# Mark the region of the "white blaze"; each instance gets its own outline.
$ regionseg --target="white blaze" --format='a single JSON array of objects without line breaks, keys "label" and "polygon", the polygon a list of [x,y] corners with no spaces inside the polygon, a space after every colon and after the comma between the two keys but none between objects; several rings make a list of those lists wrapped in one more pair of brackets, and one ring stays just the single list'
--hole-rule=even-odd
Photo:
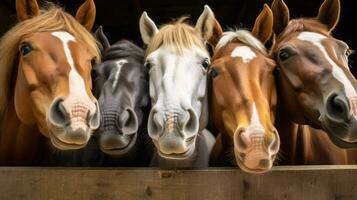
[{"label": "white blaze", "polygon": [[70,65],[71,69],[69,73],[69,96],[72,100],[76,100],[81,99],[85,101],[90,102],[89,106],[93,106],[95,110],[94,105],[91,100],[86,91],[85,83],[82,77],[78,72],[75,67],[74,61],[69,47],[69,43],[71,42],[75,42],[75,37],[67,32],[63,32],[61,31],[59,32],[52,32],[51,34],[61,40],[64,50],[67,61]]},{"label": "white blaze", "polygon": [[[311,42],[313,44],[318,47],[325,57],[328,62],[332,65],[332,74],[337,80],[341,82],[344,87],[346,94],[346,95],[350,100],[350,104],[357,96],[357,95],[356,91],[354,87],[343,71],[330,57],[327,52],[325,47],[322,45],[322,41],[326,39],[327,37],[323,35],[317,33],[311,32],[301,32],[297,38],[299,39],[299,40]],[[354,109],[351,109],[351,113],[352,111]]]},{"label": "white blaze", "polygon": [[231,57],[241,57],[244,63],[248,63],[253,59],[257,56],[256,55],[249,47],[245,46],[238,46],[240,47],[236,47],[231,53]]},{"label": "white blaze", "polygon": [[128,63],[129,62],[125,59],[120,59],[122,60],[119,60],[116,62],[117,66],[117,70],[114,78],[115,78],[112,86],[114,90],[115,86],[116,87],[120,73],[122,68],[124,64]]}]

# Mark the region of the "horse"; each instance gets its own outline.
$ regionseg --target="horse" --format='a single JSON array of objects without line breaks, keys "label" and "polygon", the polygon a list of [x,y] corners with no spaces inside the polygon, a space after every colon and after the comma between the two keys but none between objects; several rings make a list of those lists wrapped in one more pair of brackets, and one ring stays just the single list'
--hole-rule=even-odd
[{"label": "horse", "polygon": [[203,12],[197,20],[195,27],[191,26],[184,22],[186,18],[182,18],[171,24],[167,24],[158,29],[154,22],[149,17],[144,11],[140,19],[140,31],[143,41],[147,46],[145,57],[145,65],[149,70],[149,91],[151,102],[151,108],[148,120],[148,133],[156,148],[156,151],[151,165],[166,168],[196,168],[208,166],[210,152],[214,143],[214,138],[212,134],[205,129],[209,116],[208,112],[207,91],[207,69],[210,62],[210,57],[204,42],[211,38],[212,28],[210,21],[214,19],[214,15],[208,6],[205,6]]},{"label": "horse", "polygon": [[[274,60],[270,56],[264,45],[269,39],[272,34],[273,28],[273,14],[269,7],[265,4],[263,9],[256,20],[252,32],[245,30],[240,30],[223,32],[218,20],[214,23],[215,33],[211,39],[214,52],[208,72],[211,84],[211,117],[215,125],[219,132],[211,157],[210,165],[217,166],[237,165],[244,171],[255,173],[262,173],[270,170],[278,153],[280,144],[279,136],[274,126],[274,122],[276,101],[276,91],[273,73],[276,65]],[[231,158],[234,152],[235,160]]]},{"label": "horse", "polygon": [[[96,38],[102,44],[102,62],[94,67],[92,75],[93,83],[93,90],[94,94],[98,99],[102,120],[100,127],[97,130],[95,135],[100,149],[103,153],[102,166],[148,166],[152,156],[154,148],[147,133],[147,120],[150,107],[148,74],[148,70],[144,65],[144,50],[127,40],[121,40],[111,45],[104,33],[101,26],[95,33]],[[97,151],[92,148],[91,150]]]},{"label": "horse", "polygon": [[52,151],[65,151],[83,148],[88,142],[93,131],[99,127],[100,120],[99,105],[91,91],[91,68],[100,58],[100,52],[95,39],[90,32],[95,20],[95,6],[93,0],[86,0],[79,8],[74,18],[60,8],[52,4],[48,4],[45,8],[40,9],[36,0],[16,0],[17,17],[20,22],[8,31],[2,38],[0,42],[0,120],[0,165],[38,165],[42,158]]},{"label": "horse", "polygon": [[356,89],[357,83],[349,69],[348,62],[348,57],[351,51],[346,43],[333,37],[331,33],[338,23],[340,15],[340,0],[325,0],[320,8],[317,18],[303,18],[290,20],[288,6],[281,0],[274,0],[272,7],[274,18],[273,28],[277,38],[271,50],[272,55],[277,63],[276,80],[278,95],[276,123],[282,142],[281,147],[287,164],[344,164],[356,162],[356,153],[351,150],[342,150],[357,147],[357,96]]}]

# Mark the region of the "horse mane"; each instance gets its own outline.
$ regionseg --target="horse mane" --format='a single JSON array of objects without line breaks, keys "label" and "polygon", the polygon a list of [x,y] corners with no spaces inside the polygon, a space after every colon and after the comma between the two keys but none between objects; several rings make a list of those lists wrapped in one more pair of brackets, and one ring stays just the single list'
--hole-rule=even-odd
[{"label": "horse mane", "polygon": [[119,58],[128,57],[134,57],[139,61],[143,63],[144,61],[144,50],[128,40],[119,40],[108,48],[102,51],[102,61],[110,60]]},{"label": "horse mane", "polygon": [[281,34],[278,36],[277,41],[280,41],[290,35],[295,32],[304,32],[302,31],[316,32],[322,34],[326,36],[330,35],[330,33],[326,25],[323,24],[318,21],[319,20],[313,19],[304,18],[301,18],[297,19],[292,19],[288,24]]},{"label": "horse mane", "polygon": [[216,49],[217,49],[221,48],[230,42],[239,41],[252,47],[256,49],[262,53],[267,54],[267,51],[264,45],[248,31],[246,30],[244,30],[240,29],[242,30],[230,31],[224,32],[222,37],[220,39],[215,48]]},{"label": "horse mane", "polygon": [[161,47],[166,47],[171,48],[180,54],[182,54],[185,49],[191,48],[195,46],[200,48],[206,51],[205,45],[202,38],[194,28],[184,21],[186,21],[187,17],[183,17],[170,24],[163,25],[159,30],[157,34],[153,37],[150,43],[147,48],[145,57],[151,53]]},{"label": "horse mane", "polygon": [[11,78],[13,75],[18,56],[18,48],[22,39],[26,36],[38,32],[43,32],[66,31],[72,34],[76,38],[89,45],[91,49],[95,52],[98,60],[100,59],[100,51],[98,47],[97,42],[93,36],[73,17],[61,8],[51,3],[47,3],[43,9],[41,7],[40,14],[31,18],[18,23],[3,36],[0,41],[0,118],[5,110],[10,97],[10,92]]}]

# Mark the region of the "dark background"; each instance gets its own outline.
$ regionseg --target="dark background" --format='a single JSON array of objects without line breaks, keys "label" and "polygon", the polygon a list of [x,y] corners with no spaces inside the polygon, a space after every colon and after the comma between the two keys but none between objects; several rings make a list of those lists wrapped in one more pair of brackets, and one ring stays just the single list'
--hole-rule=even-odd
[{"label": "dark background", "polygon": [[[138,24],[140,16],[143,11],[147,11],[149,16],[154,20],[157,25],[169,22],[176,18],[185,15],[190,15],[193,25],[201,13],[205,4],[210,6],[223,28],[234,27],[239,27],[252,28],[255,19],[262,9],[264,3],[271,5],[272,0],[208,0],[204,1],[196,0],[95,0],[97,11],[97,16],[94,30],[100,25],[102,25],[106,34],[112,43],[123,38],[132,40],[139,45],[142,45]],[[357,49],[357,31],[356,27],[357,15],[357,8],[355,0],[341,0],[341,5],[342,9],[340,22],[334,32],[334,36],[347,42],[352,49]],[[313,17],[317,15],[320,6],[324,0],[284,0],[290,10],[291,17]],[[0,0],[0,36],[16,22],[15,0]],[[78,8],[85,0],[51,0],[54,2],[64,6],[67,11],[74,14]],[[357,54],[351,56],[350,64],[355,75],[357,75]]]}]

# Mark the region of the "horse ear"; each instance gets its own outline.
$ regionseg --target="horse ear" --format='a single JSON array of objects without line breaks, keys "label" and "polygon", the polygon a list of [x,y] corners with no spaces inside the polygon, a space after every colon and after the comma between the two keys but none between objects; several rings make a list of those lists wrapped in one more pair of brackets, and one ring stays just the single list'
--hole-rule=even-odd
[{"label": "horse ear", "polygon": [[19,21],[23,21],[39,14],[39,7],[37,1],[38,0],[16,0],[16,5],[17,17]]},{"label": "horse ear", "polygon": [[210,45],[214,46],[218,43],[219,39],[223,33],[222,29],[219,23],[215,18],[214,14],[208,5],[204,5],[204,10],[203,12],[198,19],[195,26],[195,30],[201,35],[203,39],[209,43]]},{"label": "horse ear", "polygon": [[318,16],[317,19],[322,23],[326,25],[329,31],[333,31],[336,26],[339,20],[340,16],[340,0],[325,0],[321,6],[319,10]]},{"label": "horse ear", "polygon": [[91,31],[93,27],[96,15],[96,8],[93,0],[86,0],[80,7],[77,12],[75,17],[77,21],[83,25],[88,31]]},{"label": "horse ear", "polygon": [[158,29],[154,22],[153,21],[147,14],[146,12],[143,12],[140,18],[139,27],[140,25],[140,31],[143,42],[147,45],[149,44],[151,40],[158,31]]},{"label": "horse ear", "polygon": [[271,36],[272,35],[273,27],[273,14],[271,10],[267,4],[264,4],[264,8],[263,9],[257,18],[255,22],[254,27],[252,31],[252,34],[257,38],[264,44],[266,43]]},{"label": "horse ear", "polygon": [[283,0],[274,0],[271,7],[272,8],[273,16],[273,29],[275,34],[278,35],[283,31],[288,24],[290,17],[289,10],[287,6],[284,2]]},{"label": "horse ear", "polygon": [[111,45],[110,44],[105,34],[104,34],[102,26],[98,26],[100,27],[95,31],[94,35],[98,41],[99,41],[103,48],[103,50],[105,50],[109,48],[110,48]]}]

